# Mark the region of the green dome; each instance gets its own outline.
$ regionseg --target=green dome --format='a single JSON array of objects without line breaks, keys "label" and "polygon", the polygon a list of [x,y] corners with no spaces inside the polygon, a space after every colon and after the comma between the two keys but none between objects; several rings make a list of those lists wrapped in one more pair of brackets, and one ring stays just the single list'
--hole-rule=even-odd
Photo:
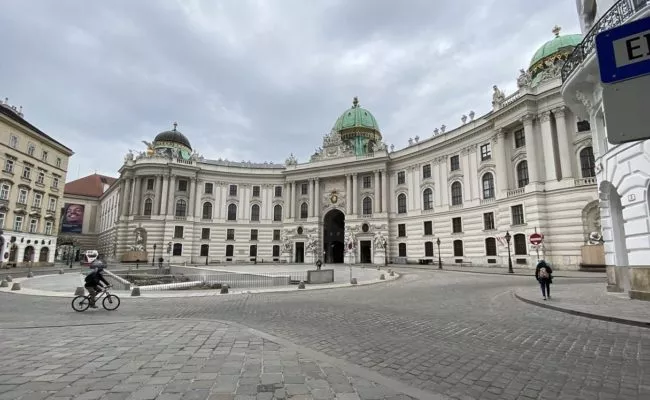
[{"label": "green dome", "polygon": [[560,36],[560,28],[556,26],[553,30],[555,37],[540,47],[535,53],[531,60],[529,70],[534,70],[547,59],[559,56],[568,56],[575,47],[580,44],[583,38],[582,34],[573,34]]},{"label": "green dome", "polygon": [[353,101],[353,106],[342,114],[337,120],[333,128],[333,130],[340,133],[342,131],[355,130],[358,128],[379,132],[379,128],[375,117],[367,110],[359,106],[358,98],[356,96]]}]

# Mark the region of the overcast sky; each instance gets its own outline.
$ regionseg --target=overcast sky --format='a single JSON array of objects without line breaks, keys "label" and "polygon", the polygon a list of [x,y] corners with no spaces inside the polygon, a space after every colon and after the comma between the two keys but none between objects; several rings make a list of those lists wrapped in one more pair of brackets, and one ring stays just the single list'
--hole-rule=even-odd
[{"label": "overcast sky", "polygon": [[75,151],[68,173],[68,181],[95,172],[115,176],[128,149],[144,150],[141,140],[151,141],[157,133],[170,129],[174,120],[196,150],[207,158],[283,162],[292,151],[300,161],[306,161],[342,112],[349,107],[354,96],[376,116],[386,143],[402,148],[410,137],[427,137],[443,123],[450,129],[460,124],[460,116],[474,110],[478,116],[489,110],[494,83],[509,94],[515,89],[519,68],[527,67],[533,52],[552,36],[553,25],[561,25],[563,34],[579,32],[574,0],[402,0],[122,0],[100,1],[66,0],[3,0],[0,15],[0,36],[3,41],[0,63],[0,98],[9,97],[11,104],[24,106],[25,118]]}]

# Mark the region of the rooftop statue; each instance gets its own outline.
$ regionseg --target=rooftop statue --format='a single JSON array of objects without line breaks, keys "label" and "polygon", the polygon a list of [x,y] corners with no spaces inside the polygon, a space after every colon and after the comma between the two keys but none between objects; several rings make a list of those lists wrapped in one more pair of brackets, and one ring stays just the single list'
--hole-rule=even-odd
[{"label": "rooftop statue", "polygon": [[505,96],[504,92],[499,89],[497,85],[493,85],[493,98],[492,105],[495,106],[500,106],[503,102],[505,100]]},{"label": "rooftop statue", "polygon": [[519,88],[526,87],[530,86],[532,79],[530,73],[523,69],[520,69],[520,74],[517,80],[517,84]]}]

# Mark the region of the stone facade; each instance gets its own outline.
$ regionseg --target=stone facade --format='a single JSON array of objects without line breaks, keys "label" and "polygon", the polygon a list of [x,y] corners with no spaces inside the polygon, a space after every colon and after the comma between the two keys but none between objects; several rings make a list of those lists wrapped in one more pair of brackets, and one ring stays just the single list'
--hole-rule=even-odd
[{"label": "stone facade", "polygon": [[[628,292],[632,298],[650,299],[650,203],[650,141],[638,141],[615,146],[608,142],[601,86],[593,41],[596,33],[623,23],[650,16],[650,3],[645,1],[621,0],[617,2],[585,0],[578,2],[578,12],[586,34],[581,50],[586,56],[569,60],[563,72],[564,83],[562,90],[564,99],[573,112],[590,121],[599,191],[600,211],[606,261],[608,272],[608,291]],[[611,19],[608,13],[616,13]]]}]

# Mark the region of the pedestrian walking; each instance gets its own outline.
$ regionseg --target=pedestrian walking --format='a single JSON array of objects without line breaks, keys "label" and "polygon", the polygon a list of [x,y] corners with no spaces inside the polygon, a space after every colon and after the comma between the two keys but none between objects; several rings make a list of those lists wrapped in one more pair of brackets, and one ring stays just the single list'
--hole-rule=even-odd
[{"label": "pedestrian walking", "polygon": [[551,299],[550,290],[550,285],[552,282],[552,274],[553,272],[551,268],[545,260],[540,260],[537,264],[536,269],[535,276],[540,285],[544,300]]}]

